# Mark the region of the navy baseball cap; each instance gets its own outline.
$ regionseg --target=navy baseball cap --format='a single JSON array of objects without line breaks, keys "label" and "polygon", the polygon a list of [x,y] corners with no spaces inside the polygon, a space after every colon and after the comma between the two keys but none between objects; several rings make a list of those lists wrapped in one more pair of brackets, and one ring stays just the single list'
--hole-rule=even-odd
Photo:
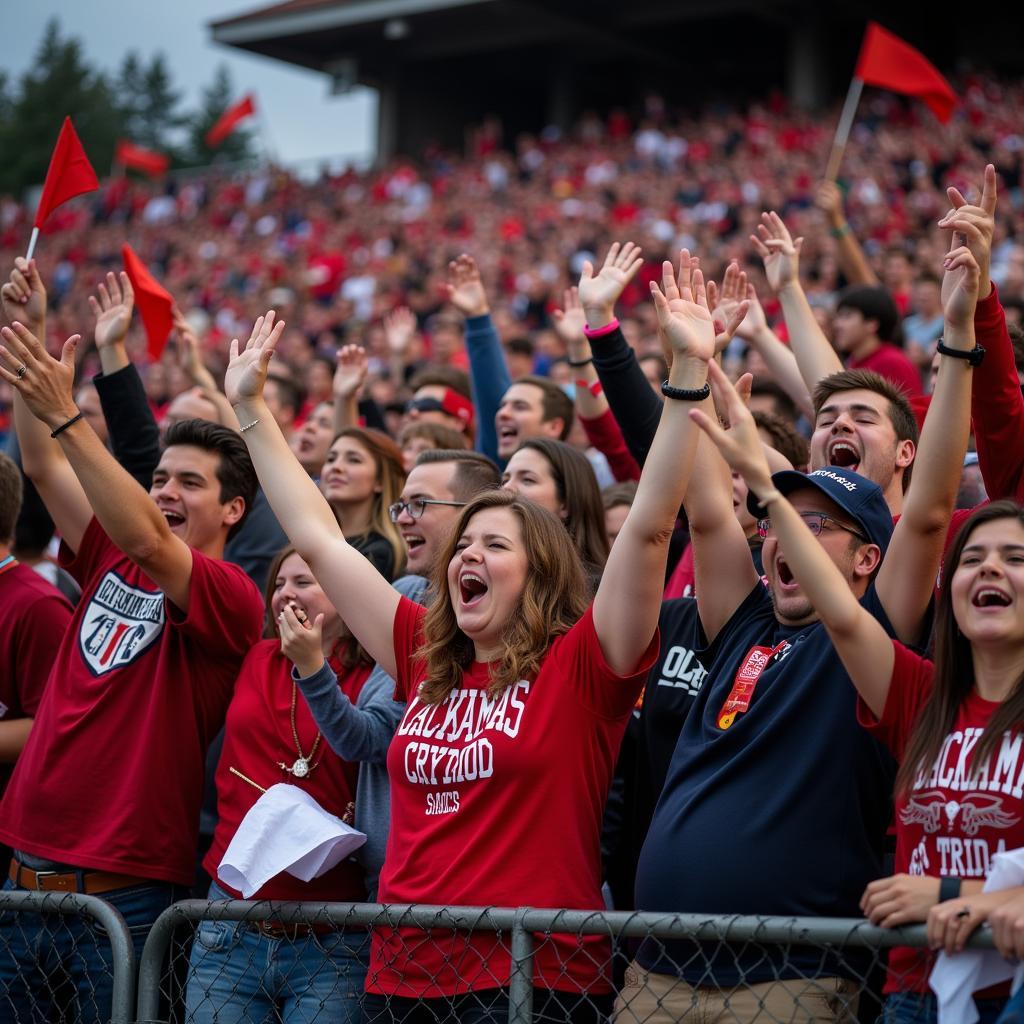
[{"label": "navy baseball cap", "polygon": [[[842,509],[858,525],[865,536],[885,553],[893,531],[893,518],[880,487],[869,479],[842,467],[828,466],[808,474],[793,470],[786,470],[775,473],[772,477],[773,484],[784,496],[807,486],[816,488]],[[753,492],[749,492],[747,498],[748,511],[757,519],[770,517],[768,510],[759,504]]]}]

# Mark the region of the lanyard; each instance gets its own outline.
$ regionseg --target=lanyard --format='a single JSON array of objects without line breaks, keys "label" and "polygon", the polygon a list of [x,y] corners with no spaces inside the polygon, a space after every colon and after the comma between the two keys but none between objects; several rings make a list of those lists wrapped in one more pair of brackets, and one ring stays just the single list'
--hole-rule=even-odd
[{"label": "lanyard", "polygon": [[748,711],[755,688],[762,673],[776,655],[791,644],[789,640],[783,640],[773,648],[761,646],[753,646],[748,652],[737,671],[732,688],[717,717],[718,728],[725,730],[731,727],[738,715]]},{"label": "lanyard", "polygon": [[12,554],[0,561],[0,575],[17,565],[18,563],[16,559]]}]

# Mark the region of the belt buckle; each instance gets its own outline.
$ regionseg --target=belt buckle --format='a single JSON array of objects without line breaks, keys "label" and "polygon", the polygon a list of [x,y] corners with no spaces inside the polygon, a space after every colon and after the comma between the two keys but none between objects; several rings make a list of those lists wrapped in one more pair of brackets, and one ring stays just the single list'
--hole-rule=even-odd
[{"label": "belt buckle", "polygon": [[[68,872],[61,872],[54,870],[45,870],[43,871],[37,871],[33,872],[35,877],[35,891],[53,891],[55,890],[45,889],[42,883],[43,878],[60,876],[68,874]],[[24,871],[24,864],[22,868]],[[31,871],[33,869],[26,869]]]}]

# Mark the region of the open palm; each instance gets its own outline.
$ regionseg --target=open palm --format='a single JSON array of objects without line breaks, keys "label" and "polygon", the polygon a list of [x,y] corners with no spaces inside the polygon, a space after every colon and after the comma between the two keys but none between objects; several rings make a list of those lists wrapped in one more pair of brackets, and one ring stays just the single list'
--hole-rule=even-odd
[{"label": "open palm", "polygon": [[691,258],[687,250],[681,250],[678,280],[670,262],[664,261],[661,290],[653,281],[650,288],[655,302],[660,330],[674,356],[685,356],[707,361],[715,357],[716,331],[707,300],[705,284],[696,259]]},{"label": "open palm", "polygon": [[234,405],[261,397],[266,378],[268,366],[285,325],[284,321],[275,321],[275,312],[272,310],[257,319],[245,347],[240,349],[238,338],[232,341],[230,349],[230,361],[225,374],[225,392],[229,402]]},{"label": "open palm", "polygon": [[102,349],[120,343],[127,335],[130,326],[134,304],[134,295],[131,283],[126,273],[121,272],[120,280],[112,273],[106,274],[106,283],[100,283],[97,289],[100,298],[89,296],[89,306],[96,317],[95,338],[97,348]]}]

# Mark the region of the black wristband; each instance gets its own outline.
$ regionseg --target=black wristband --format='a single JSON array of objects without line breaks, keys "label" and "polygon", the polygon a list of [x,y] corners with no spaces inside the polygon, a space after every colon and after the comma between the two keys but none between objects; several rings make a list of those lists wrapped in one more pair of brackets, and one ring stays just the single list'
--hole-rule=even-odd
[{"label": "black wristband", "polygon": [[571,359],[566,360],[568,365],[573,368],[580,368],[593,363],[593,358],[588,358],[583,360],[575,361]]},{"label": "black wristband", "polygon": [[937,344],[937,352],[942,355],[965,360],[973,367],[979,366],[982,362],[985,355],[986,351],[982,346],[976,344],[974,348],[970,350],[961,350],[948,347],[944,344],[941,337]]},{"label": "black wristband", "polygon": [[661,389],[662,393],[665,397],[679,401],[694,402],[699,402],[709,397],[711,393],[711,387],[708,381],[701,389],[681,389],[670,385],[667,379],[662,384]]},{"label": "black wristband", "polygon": [[938,902],[943,902],[957,898],[961,895],[962,879],[955,877],[941,877],[940,882],[939,897]]},{"label": "black wristband", "polygon": [[83,418],[84,414],[81,410],[76,415],[72,417],[51,432],[51,438],[55,439],[63,432],[79,420]]}]

